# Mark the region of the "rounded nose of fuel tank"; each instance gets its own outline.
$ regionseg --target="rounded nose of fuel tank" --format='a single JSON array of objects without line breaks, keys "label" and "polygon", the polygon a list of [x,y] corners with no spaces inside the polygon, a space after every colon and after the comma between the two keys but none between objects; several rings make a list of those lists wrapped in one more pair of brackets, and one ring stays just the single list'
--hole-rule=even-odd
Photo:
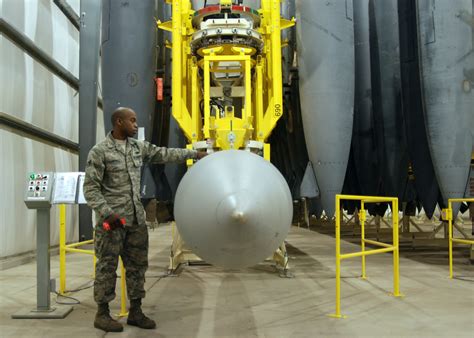
[{"label": "rounded nose of fuel tank", "polygon": [[197,162],[185,175],[179,185],[175,199],[174,212],[178,229],[188,248],[207,262],[223,267],[232,268],[239,268],[257,264],[272,254],[284,240],[291,226],[292,212],[292,197],[285,179],[273,165],[259,156],[245,151],[229,150],[214,153]]}]

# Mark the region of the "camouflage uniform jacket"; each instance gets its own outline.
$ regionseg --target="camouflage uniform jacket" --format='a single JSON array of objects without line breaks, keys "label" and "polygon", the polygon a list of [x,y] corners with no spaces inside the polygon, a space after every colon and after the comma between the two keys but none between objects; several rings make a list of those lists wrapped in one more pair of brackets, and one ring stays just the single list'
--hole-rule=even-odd
[{"label": "camouflage uniform jacket", "polygon": [[89,153],[85,173],[85,178],[83,188],[87,203],[96,213],[97,220],[102,220],[113,213],[125,218],[126,225],[130,226],[135,222],[139,224],[145,224],[145,212],[140,200],[141,169],[143,162],[159,163],[174,162],[181,162],[187,159],[196,158],[197,152],[193,150],[159,147],[145,141],[139,141],[133,138],[128,138],[125,153],[118,143],[117,143],[110,132],[105,140],[94,146]]}]

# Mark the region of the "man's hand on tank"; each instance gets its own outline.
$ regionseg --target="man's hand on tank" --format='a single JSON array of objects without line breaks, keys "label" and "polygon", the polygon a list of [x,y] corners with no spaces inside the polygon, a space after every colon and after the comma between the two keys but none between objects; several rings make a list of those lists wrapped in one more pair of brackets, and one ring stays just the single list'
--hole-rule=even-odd
[{"label": "man's hand on tank", "polygon": [[208,153],[206,152],[198,151],[197,154],[197,158],[198,160],[203,158],[204,157],[208,155]]}]

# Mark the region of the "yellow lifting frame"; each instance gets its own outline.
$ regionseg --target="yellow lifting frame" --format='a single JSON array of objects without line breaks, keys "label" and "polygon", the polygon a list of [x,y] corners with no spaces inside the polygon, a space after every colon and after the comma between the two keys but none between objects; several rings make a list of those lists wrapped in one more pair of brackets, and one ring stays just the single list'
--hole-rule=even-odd
[{"label": "yellow lifting frame", "polygon": [[[253,139],[265,143],[283,112],[281,57],[281,30],[291,27],[295,24],[295,20],[286,20],[280,17],[280,6],[281,0],[262,0],[260,12],[262,20],[259,30],[264,40],[264,51],[258,63],[248,55],[219,55],[219,46],[214,47],[214,52],[204,56],[204,60],[197,62],[191,54],[190,43],[194,29],[192,25],[192,17],[194,13],[189,0],[166,0],[172,7],[172,20],[164,23],[157,22],[158,27],[172,32],[172,57],[173,61],[172,80],[172,113],[188,140],[192,144],[201,140],[211,138],[211,128],[215,120],[210,114],[210,98],[205,89],[210,87],[210,72],[226,72],[226,70],[214,70],[205,62],[219,61],[236,61],[242,56],[242,69],[245,73],[246,82],[255,84],[254,88],[246,84],[246,102],[241,124],[234,117],[232,121],[233,129],[240,127],[245,129],[245,141]],[[220,134],[221,142],[215,142],[223,149],[229,149],[229,144],[222,135],[229,132],[227,123],[219,123],[216,128],[216,134]],[[199,106],[200,98],[199,83],[202,79],[204,90],[204,115],[202,130]],[[264,145],[264,158],[270,159],[269,145]],[[200,79],[197,66],[203,68],[204,78]],[[239,139],[234,146],[242,147],[244,142]],[[256,68],[253,81],[251,81],[251,68]],[[232,53],[241,47],[232,47]],[[222,6],[232,2],[221,2]]]},{"label": "yellow lifting frame", "polygon": [[[217,147],[224,149],[238,149],[244,146],[244,142],[250,139],[254,128],[253,127],[251,79],[251,56],[250,58],[251,49],[247,48],[232,47],[232,51],[236,55],[217,55],[223,51],[223,47],[203,49],[204,59],[203,63],[204,81],[204,138],[215,138]],[[218,71],[217,65],[221,62],[239,62],[243,64],[245,83],[245,99],[244,108],[242,111],[242,118],[237,118],[232,115],[223,117],[216,115],[215,117],[210,115],[210,77],[212,72]],[[227,137],[230,132],[235,133],[235,140],[231,143]],[[229,73],[235,72],[234,68],[225,71]]]},{"label": "yellow lifting frame", "polygon": [[[347,318],[341,312],[341,272],[341,261],[345,259],[357,257],[362,257],[361,263],[362,265],[362,273],[361,278],[366,279],[366,263],[365,256],[389,252],[393,252],[393,291],[392,295],[395,297],[402,297],[399,286],[399,238],[398,229],[399,227],[398,212],[393,212],[392,222],[393,240],[393,245],[376,241],[365,239],[365,224],[366,218],[365,203],[390,202],[392,206],[392,210],[398,210],[398,198],[370,196],[342,195],[337,194],[335,200],[336,219],[335,226],[336,248],[336,313],[328,316],[338,318]],[[361,208],[359,212],[359,217],[361,229],[361,247],[362,251],[353,253],[341,254],[341,241],[340,237],[341,219],[341,200],[357,200],[361,202]],[[365,250],[365,244],[369,244],[382,247],[381,249]]]},{"label": "yellow lifting frame", "polygon": [[[66,245],[66,205],[61,204],[58,205],[59,211],[59,243],[60,259],[59,272],[60,276],[59,291],[60,296],[68,294],[66,287],[66,253],[69,252],[83,253],[84,254],[93,255],[93,278],[95,279],[96,256],[94,250],[76,249],[78,247],[95,243],[93,239]],[[128,312],[126,308],[126,290],[125,271],[122,260],[120,258],[121,278],[121,312],[116,316],[122,317],[127,316]]]},{"label": "yellow lifting frame", "polygon": [[[261,55],[254,57],[255,49],[238,46],[216,46],[207,49],[207,54],[203,54],[203,59],[198,60],[192,55],[190,47],[192,36],[195,31],[192,25],[193,12],[190,0],[165,0],[172,5],[172,20],[167,22],[157,22],[158,28],[172,32],[172,114],[188,140],[187,148],[191,150],[196,142],[214,139],[214,147],[220,149],[238,149],[244,147],[247,141],[254,140],[263,143],[263,158],[270,161],[270,145],[266,142],[277,122],[283,113],[281,54],[282,43],[281,38],[281,30],[294,26],[295,20],[286,20],[280,17],[280,0],[262,0],[262,8],[258,11],[261,17],[261,24],[258,29],[264,41],[264,47]],[[245,74],[245,102],[242,113],[242,118],[236,118],[233,113],[224,112],[225,116],[210,116],[210,97],[211,73],[237,72]],[[221,69],[216,65],[221,61],[240,61],[240,69]],[[232,5],[232,1],[224,0],[219,3],[224,6]],[[204,102],[204,112],[200,111],[201,98]],[[235,140],[230,142],[230,131],[234,133]],[[187,160],[187,166],[192,165],[193,160]],[[201,78],[199,69],[203,70]]]},{"label": "yellow lifting frame", "polygon": [[453,243],[466,244],[474,245],[474,239],[465,239],[453,238],[453,213],[452,204],[457,202],[460,203],[465,202],[469,202],[474,203],[474,198],[453,198],[448,200],[448,208],[443,210],[443,219],[448,221],[449,245],[449,275],[452,280],[453,276]]}]

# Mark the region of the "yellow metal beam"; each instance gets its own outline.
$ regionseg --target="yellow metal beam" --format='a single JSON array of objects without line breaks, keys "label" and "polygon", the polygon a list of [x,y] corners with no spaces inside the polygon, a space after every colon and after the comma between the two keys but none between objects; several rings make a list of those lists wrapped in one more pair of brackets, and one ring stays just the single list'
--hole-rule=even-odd
[{"label": "yellow metal beam", "polygon": [[88,240],[67,245],[64,246],[67,248],[73,248],[85,245],[89,245],[94,243],[94,240],[92,239],[90,240]]},{"label": "yellow metal beam", "polygon": [[82,253],[86,254],[93,255],[95,254],[94,250],[89,250],[73,248],[66,248],[65,251],[68,252]]},{"label": "yellow metal beam", "polygon": [[472,240],[462,239],[454,238],[453,237],[452,242],[463,244],[474,245],[474,239]]},{"label": "yellow metal beam", "polygon": [[128,312],[126,308],[126,281],[125,277],[126,273],[122,259],[120,256],[120,260],[121,280],[121,309],[119,314],[117,315],[120,317],[124,317],[128,315]]},{"label": "yellow metal beam", "polygon": [[367,251],[363,251],[345,254],[341,254],[340,257],[341,260],[351,258],[365,256],[389,252],[394,251],[394,247],[393,246],[389,247],[380,249],[375,249]]},{"label": "yellow metal beam", "polygon": [[63,295],[66,289],[66,253],[65,249],[66,243],[66,205],[62,204],[58,206],[59,210],[59,228],[60,256],[60,280],[59,293]]},{"label": "yellow metal beam", "polygon": [[209,56],[205,56],[204,59],[204,126],[203,130],[204,134],[204,138],[210,138],[210,82],[210,63]]},{"label": "yellow metal beam", "polygon": [[172,25],[172,21],[161,22],[160,20],[157,20],[157,27],[160,29],[165,30],[171,32],[173,31]]},{"label": "yellow metal beam", "polygon": [[196,88],[198,88],[198,66],[194,63],[191,67],[192,87],[191,85],[192,91],[191,90],[192,96],[191,102],[192,106],[191,114],[192,118],[192,132],[191,134],[192,142],[197,142],[201,138],[201,134],[199,129],[200,123],[200,109],[199,105],[200,99],[200,91]]},{"label": "yellow metal beam", "polygon": [[280,29],[282,30],[295,26],[296,21],[294,17],[290,20],[289,20],[282,18],[280,20]]},{"label": "yellow metal beam", "polygon": [[251,90],[252,86],[251,69],[250,56],[246,55],[245,64],[245,100],[244,104],[245,108],[242,116],[244,120],[246,120],[250,117],[252,116],[252,92]]},{"label": "yellow metal beam", "polygon": [[342,200],[358,200],[363,201],[367,203],[389,202],[393,202],[397,200],[399,200],[395,197],[387,197],[373,196],[353,195],[344,195],[340,194],[342,195],[336,195]]},{"label": "yellow metal beam", "polygon": [[373,245],[378,246],[389,248],[392,248],[393,246],[389,244],[385,243],[384,243],[377,241],[372,240],[364,239],[364,243]]},{"label": "yellow metal beam", "polygon": [[265,140],[269,137],[271,132],[282,115],[283,111],[282,86],[281,53],[281,33],[280,0],[264,0],[262,3],[262,11],[266,14],[269,19],[264,31],[268,48],[266,48],[269,73],[267,73],[269,85],[268,89],[270,96],[268,107],[266,109],[262,124],[257,132]]}]

